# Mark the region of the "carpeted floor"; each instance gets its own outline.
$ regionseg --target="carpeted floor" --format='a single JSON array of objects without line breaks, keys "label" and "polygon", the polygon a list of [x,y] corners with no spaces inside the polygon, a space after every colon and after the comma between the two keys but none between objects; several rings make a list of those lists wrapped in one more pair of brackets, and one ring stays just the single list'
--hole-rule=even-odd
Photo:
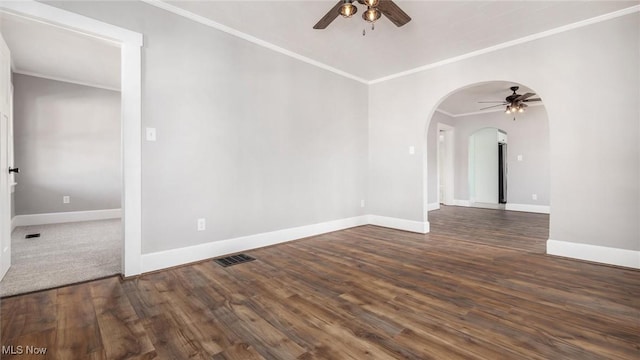
[{"label": "carpeted floor", "polygon": [[[121,223],[120,219],[93,221],[59,224],[17,227],[12,234],[12,265],[5,277],[0,283],[0,297],[15,295],[108,276],[121,273],[122,242]],[[40,233],[41,237],[26,239],[26,234]]]}]

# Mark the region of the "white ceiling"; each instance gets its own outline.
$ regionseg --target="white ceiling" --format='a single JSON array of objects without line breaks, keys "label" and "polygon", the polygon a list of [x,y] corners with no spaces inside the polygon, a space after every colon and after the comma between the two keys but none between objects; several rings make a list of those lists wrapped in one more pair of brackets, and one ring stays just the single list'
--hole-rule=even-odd
[{"label": "white ceiling", "polygon": [[0,12],[0,30],[11,52],[13,72],[33,75],[116,90],[120,88],[120,49],[118,44],[94,37],[11,14]]},{"label": "white ceiling", "polygon": [[[394,0],[398,5],[412,17],[412,21],[399,29],[384,17],[376,23],[374,32],[360,17],[363,9],[359,4],[359,13],[351,19],[336,18],[325,30],[313,30],[313,25],[335,4],[336,0],[243,1],[210,1],[165,1],[164,4],[203,18],[217,26],[228,27],[245,38],[251,38],[320,63],[366,82],[466,54],[626,8],[638,5],[638,1],[418,1]],[[120,88],[120,55],[118,47],[107,41],[0,12],[0,29],[12,52],[14,71],[35,74],[108,88]],[[508,95],[513,84],[496,82],[461,90],[441,104],[441,109],[454,115],[479,111],[478,100],[502,99]],[[531,90],[525,89],[518,92],[523,93]],[[367,36],[361,35],[364,28]]]},{"label": "white ceiling", "polygon": [[[383,16],[376,24],[375,30],[371,31],[362,18],[363,6],[358,4],[358,14],[348,20],[338,16],[325,30],[313,30],[313,25],[335,4],[337,0],[317,1],[164,1],[170,4],[303,56],[369,81],[500,44],[506,42],[636,5],[638,1],[419,1],[394,0],[413,20],[399,29]],[[367,29],[366,36],[361,35],[363,29]]]},{"label": "white ceiling", "polygon": [[[481,110],[486,107],[499,104],[500,103],[478,103],[481,101],[504,101],[506,97],[512,94],[510,87],[515,86],[519,87],[517,93],[521,95],[528,93],[534,93],[536,91],[520,84],[501,81],[487,82],[489,83],[478,84],[462,89],[450,95],[439,105],[438,109],[449,115],[456,116],[460,116],[485,112],[506,111],[504,106],[495,107],[491,109]],[[544,102],[530,102],[527,106],[534,106],[542,104]],[[540,96],[536,95],[531,98],[539,98]]]}]

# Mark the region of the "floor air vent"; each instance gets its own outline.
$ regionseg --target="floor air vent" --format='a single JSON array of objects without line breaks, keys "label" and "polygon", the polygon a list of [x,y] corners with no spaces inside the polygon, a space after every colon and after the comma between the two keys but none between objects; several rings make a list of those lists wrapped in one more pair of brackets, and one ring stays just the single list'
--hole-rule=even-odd
[{"label": "floor air vent", "polygon": [[25,239],[38,238],[39,238],[41,234],[39,233],[35,233],[33,234],[29,234],[25,235]]},{"label": "floor air vent", "polygon": [[221,258],[215,259],[214,260],[219,264],[224,267],[226,267],[238,264],[255,260],[255,258],[253,258],[247,255],[243,254],[236,254],[238,255],[233,255]]}]

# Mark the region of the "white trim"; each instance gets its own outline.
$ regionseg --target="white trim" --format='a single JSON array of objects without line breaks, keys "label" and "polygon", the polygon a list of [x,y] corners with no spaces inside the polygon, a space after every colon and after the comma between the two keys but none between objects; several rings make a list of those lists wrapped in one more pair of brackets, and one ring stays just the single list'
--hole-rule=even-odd
[{"label": "white trim", "polygon": [[640,251],[608,247],[548,239],[547,242],[547,254],[601,263],[638,269],[640,269]]},{"label": "white trim", "polygon": [[78,14],[34,1],[35,0],[24,0],[20,1],[6,1],[0,2],[0,8],[15,15],[37,20],[51,25],[69,30],[73,30],[82,34],[100,39],[118,43],[124,42],[141,47],[143,44],[143,38],[141,34]]},{"label": "white trim", "polygon": [[213,28],[271,50],[293,58],[336,74],[359,82],[365,84],[369,83],[367,80],[320,62],[281,47],[272,43],[266,41],[219,23],[210,19],[173,5],[164,2],[159,0],[140,0],[150,5],[154,6],[204,25]]},{"label": "white trim", "polygon": [[185,264],[234,253],[272,245],[299,239],[368,224],[367,223],[367,215],[354,217],[286,229],[212,242],[186,247],[151,253],[142,255],[142,272],[148,272]]},{"label": "white trim", "polygon": [[89,221],[111,219],[121,218],[122,214],[121,209],[106,209],[104,210],[76,211],[72,212],[43,213],[39,214],[21,215],[15,216],[12,220],[12,227],[63,223]]},{"label": "white trim", "polygon": [[481,208],[485,209],[504,210],[505,210],[505,204],[495,203],[472,202],[471,203],[470,201],[469,206],[470,207]]},{"label": "white trim", "polygon": [[123,254],[123,272],[125,276],[133,276],[141,273],[141,243],[142,239],[141,220],[141,107],[141,84],[142,78],[141,47],[143,43],[143,35],[126,29],[32,0],[16,2],[0,1],[0,9],[31,18],[35,18],[53,25],[76,30],[85,34],[116,41],[121,44],[121,109],[123,184],[122,198],[123,214],[123,235],[124,239]]},{"label": "white trim", "polygon": [[450,117],[457,117],[457,115],[455,115],[444,110],[439,108],[435,108],[437,109],[434,111],[441,113]]},{"label": "white trim", "polygon": [[440,209],[440,203],[436,202],[437,203],[429,203],[427,207],[428,212],[429,211],[438,210]]},{"label": "white trim", "polygon": [[25,71],[18,69],[13,70],[14,73],[29,76],[50,80],[73,84],[83,86],[95,88],[112,91],[120,92],[120,89],[118,88],[111,87],[98,84],[84,82],[78,81],[46,75],[34,72]]},{"label": "white trim", "polygon": [[[463,117],[468,116],[479,115],[498,112],[504,112],[504,108],[497,108],[495,109],[489,109],[477,111],[466,113],[456,114],[452,114],[443,110],[437,109],[435,110],[441,113],[449,116],[455,118]],[[542,106],[544,105],[542,101],[538,102],[532,103],[528,103],[527,107],[533,107]]]},{"label": "white trim", "polygon": [[368,215],[368,222],[370,225],[374,225],[412,232],[424,234],[428,233],[430,230],[429,221],[422,222],[418,221],[395,218],[376,215]]},{"label": "white trim", "polygon": [[266,48],[315,66],[362,83],[370,85],[413,74],[488,53],[514,46],[582,27],[605,21],[640,11],[640,5],[634,6],[594,17],[510,41],[433,63],[424,65],[416,68],[372,80],[367,80],[291,51],[266,41],[232,28],[160,0],[141,0],[146,3],[202,24],[216,29]]},{"label": "white trim", "polygon": [[121,124],[123,184],[122,190],[123,222],[123,236],[125,240],[123,248],[123,275],[132,276],[140,274],[142,270],[142,177],[141,173],[142,163],[141,147],[142,143],[142,70],[141,47],[131,43],[123,43],[121,49]]},{"label": "white trim", "polygon": [[513,40],[461,55],[450,58],[440,61],[415,68],[369,81],[370,85],[390,80],[409,75],[428,70],[441,66],[446,65],[474,57],[518,45],[572,30],[627,15],[640,11],[640,5],[636,5],[631,7],[598,16],[562,26],[552,29]]},{"label": "white trim", "polygon": [[521,204],[507,203],[505,206],[505,210],[512,211],[516,211],[536,213],[550,214],[550,206],[544,205]]},{"label": "white trim", "polygon": [[455,206],[470,207],[470,201],[466,200],[454,199],[454,204]]}]

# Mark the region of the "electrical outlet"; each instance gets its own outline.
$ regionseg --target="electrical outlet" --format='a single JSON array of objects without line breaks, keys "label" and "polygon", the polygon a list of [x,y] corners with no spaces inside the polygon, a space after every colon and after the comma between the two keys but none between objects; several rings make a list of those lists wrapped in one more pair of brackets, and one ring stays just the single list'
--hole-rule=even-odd
[{"label": "electrical outlet", "polygon": [[537,200],[537,194],[532,194],[532,200]]},{"label": "electrical outlet", "polygon": [[70,202],[70,196],[63,196],[63,203],[65,204],[69,204]]},{"label": "electrical outlet", "polygon": [[204,231],[206,228],[206,220],[203,218],[199,218],[197,221],[197,230],[200,231]]},{"label": "electrical outlet", "polygon": [[360,205],[360,206],[364,208],[365,206],[365,200],[361,200]]},{"label": "electrical outlet", "polygon": [[409,149],[409,154],[411,155],[415,154],[415,146],[410,146]]}]

